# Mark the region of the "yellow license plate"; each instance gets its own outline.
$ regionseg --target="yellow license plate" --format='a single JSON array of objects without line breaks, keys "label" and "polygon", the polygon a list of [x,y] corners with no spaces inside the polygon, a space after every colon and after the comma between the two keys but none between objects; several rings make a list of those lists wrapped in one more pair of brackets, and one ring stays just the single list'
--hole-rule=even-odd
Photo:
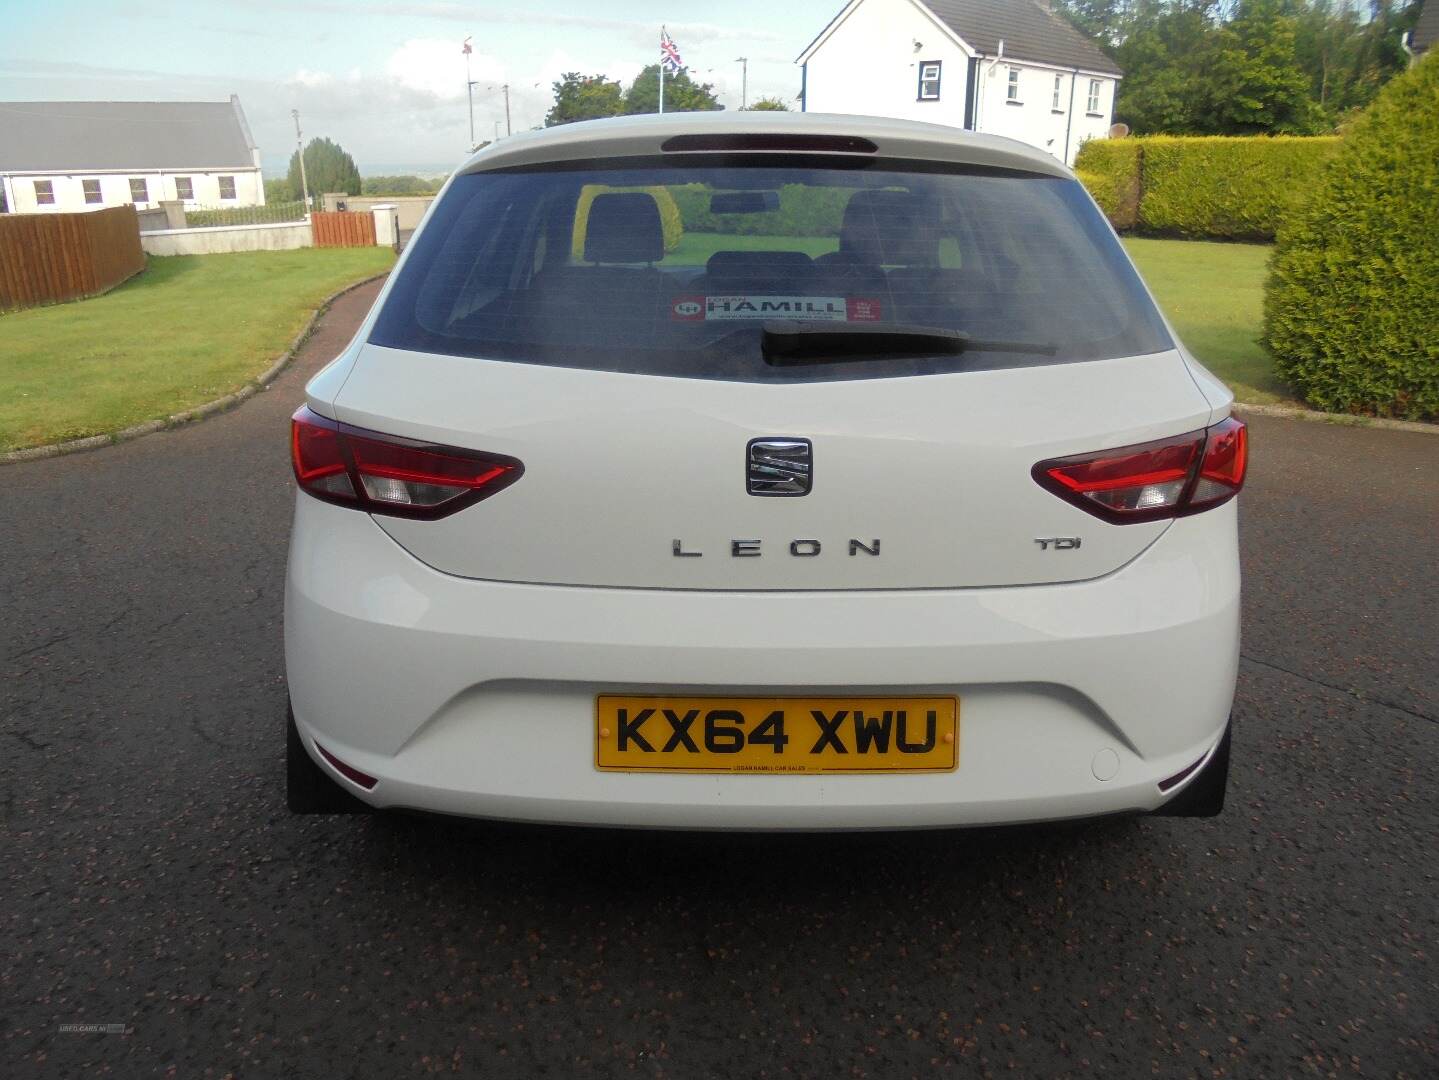
[{"label": "yellow license plate", "polygon": [[957,697],[863,697],[779,698],[687,697],[600,695],[596,702],[596,765],[599,770],[710,773],[895,773],[952,771],[958,766],[959,704]]}]

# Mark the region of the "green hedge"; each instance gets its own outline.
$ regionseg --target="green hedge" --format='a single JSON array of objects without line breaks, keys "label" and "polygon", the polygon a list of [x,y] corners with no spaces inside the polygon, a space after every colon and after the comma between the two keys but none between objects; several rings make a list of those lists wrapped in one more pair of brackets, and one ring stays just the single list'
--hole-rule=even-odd
[{"label": "green hedge", "polygon": [[1083,144],[1076,160],[1076,173],[1117,230],[1126,231],[1134,229],[1138,223],[1139,195],[1140,139],[1091,139]]},{"label": "green hedge", "polygon": [[1323,168],[1339,147],[1338,137],[1190,137],[1152,136],[1111,140],[1090,140],[1080,149],[1075,168],[1117,229],[1197,239],[1268,241],[1274,238],[1282,221],[1302,204]]},{"label": "green hedge", "polygon": [[260,206],[216,207],[185,210],[186,226],[192,228],[294,222],[304,222],[305,208],[302,199],[289,202],[268,203]]},{"label": "green hedge", "polygon": [[1391,81],[1345,137],[1342,151],[1326,169],[1312,199],[1280,231],[1267,289],[1265,342],[1275,357],[1277,371],[1310,403],[1324,410],[1420,420],[1439,420],[1439,55],[1437,51]]}]

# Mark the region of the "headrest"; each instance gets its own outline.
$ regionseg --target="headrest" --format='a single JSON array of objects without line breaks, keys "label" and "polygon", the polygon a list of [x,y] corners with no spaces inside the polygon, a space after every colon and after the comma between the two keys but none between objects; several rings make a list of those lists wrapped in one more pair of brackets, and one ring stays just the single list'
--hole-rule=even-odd
[{"label": "headrest", "polygon": [[586,261],[596,263],[628,263],[657,261],[664,257],[663,227],[657,203],[653,195],[643,192],[597,194],[590,205],[586,227],[584,257]]},{"label": "headrest", "polygon": [[938,261],[938,247],[942,217],[938,201],[927,195],[901,191],[877,190],[862,190],[855,193],[846,205],[840,240],[840,251],[860,257],[877,264],[894,265],[935,265]]},{"label": "headrest", "polygon": [[721,250],[711,255],[706,264],[706,273],[712,277],[723,279],[741,279],[795,275],[800,277],[814,270],[814,263],[809,255],[798,251],[761,251]]}]

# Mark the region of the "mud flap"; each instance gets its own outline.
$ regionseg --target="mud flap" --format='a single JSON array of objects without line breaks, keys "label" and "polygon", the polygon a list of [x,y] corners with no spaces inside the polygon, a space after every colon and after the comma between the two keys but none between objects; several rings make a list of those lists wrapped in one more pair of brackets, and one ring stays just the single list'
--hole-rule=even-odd
[{"label": "mud flap", "polygon": [[373,808],[340,787],[311,759],[302,742],[291,710],[287,709],[286,764],[286,789],[288,809],[294,814],[348,814],[373,812]]},{"label": "mud flap", "polygon": [[1220,814],[1224,806],[1229,774],[1232,720],[1216,749],[1203,769],[1179,794],[1151,813],[1155,816],[1193,817],[1212,817]]}]

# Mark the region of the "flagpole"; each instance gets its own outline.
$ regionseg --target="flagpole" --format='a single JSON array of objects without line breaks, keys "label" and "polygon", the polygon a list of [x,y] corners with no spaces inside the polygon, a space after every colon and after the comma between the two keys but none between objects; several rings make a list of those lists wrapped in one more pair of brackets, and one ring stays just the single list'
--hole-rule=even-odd
[{"label": "flagpole", "polygon": [[662,54],[658,69],[659,83],[658,112],[663,115],[664,109],[664,81],[665,59],[663,45],[666,34],[665,28],[662,24],[661,44],[662,48]]},{"label": "flagpole", "polygon": [[473,88],[474,84],[471,74],[470,58],[471,54],[470,38],[468,35],[463,44],[463,51],[465,56],[467,91],[469,110],[469,131],[470,139],[468,143],[472,152],[476,144],[475,140],[473,102]]}]

